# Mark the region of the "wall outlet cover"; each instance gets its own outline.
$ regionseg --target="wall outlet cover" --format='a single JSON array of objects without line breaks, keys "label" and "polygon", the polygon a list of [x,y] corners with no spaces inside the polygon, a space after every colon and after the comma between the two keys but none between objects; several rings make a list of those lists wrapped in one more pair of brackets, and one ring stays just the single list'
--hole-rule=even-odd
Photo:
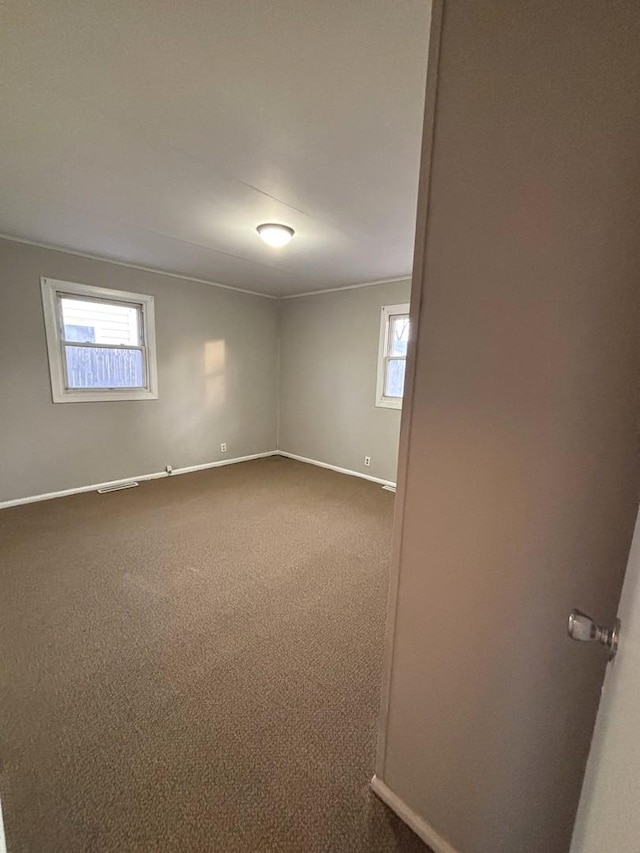
[{"label": "wall outlet cover", "polygon": [[370,467],[371,463],[371,457],[369,456],[365,456],[364,459],[364,463],[365,467]]},{"label": "wall outlet cover", "polygon": [[222,444],[221,442],[220,449],[222,453],[223,453],[227,451],[227,446],[225,442],[223,442]]}]

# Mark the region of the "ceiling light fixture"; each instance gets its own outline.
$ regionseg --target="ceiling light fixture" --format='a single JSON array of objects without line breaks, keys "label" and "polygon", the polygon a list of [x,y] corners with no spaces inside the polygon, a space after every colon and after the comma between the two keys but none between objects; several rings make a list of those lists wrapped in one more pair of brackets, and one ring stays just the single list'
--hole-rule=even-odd
[{"label": "ceiling light fixture", "polygon": [[263,241],[269,245],[278,248],[284,246],[291,240],[295,233],[291,227],[275,223],[266,223],[258,226],[256,230]]}]

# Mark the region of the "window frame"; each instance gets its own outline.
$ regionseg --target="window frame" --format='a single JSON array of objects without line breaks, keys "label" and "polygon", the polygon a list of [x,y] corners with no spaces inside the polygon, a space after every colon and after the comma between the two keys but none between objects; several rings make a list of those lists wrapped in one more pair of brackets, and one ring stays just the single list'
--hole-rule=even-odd
[{"label": "window frame", "polygon": [[[52,396],[53,403],[102,402],[148,400],[158,400],[157,368],[154,302],[154,296],[41,277],[41,288]],[[60,296],[82,297],[107,303],[118,303],[132,305],[140,310],[140,330],[142,343],[138,345],[122,345],[122,349],[138,349],[143,351],[145,386],[141,388],[102,388],[80,389],[67,387],[65,345],[77,343],[65,341],[61,319]],[[96,345],[106,348],[119,348],[119,345]]]},{"label": "window frame", "polygon": [[406,356],[390,356],[388,352],[389,338],[392,317],[405,316],[409,319],[410,309],[409,302],[399,304],[382,306],[381,311],[380,331],[378,353],[376,396],[376,407],[395,409],[402,409],[403,397],[392,397],[384,394],[387,363],[391,360],[401,360],[406,362]]}]

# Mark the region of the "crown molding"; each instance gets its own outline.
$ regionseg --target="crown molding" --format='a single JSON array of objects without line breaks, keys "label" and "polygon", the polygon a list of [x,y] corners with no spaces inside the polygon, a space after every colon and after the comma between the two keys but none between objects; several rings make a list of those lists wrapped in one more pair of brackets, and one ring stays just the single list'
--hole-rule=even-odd
[{"label": "crown molding", "polygon": [[157,274],[188,281],[259,297],[278,300],[279,296],[223,284],[209,280],[172,272],[159,268],[154,268],[88,253],[60,247],[54,245],[17,237],[11,235],[0,233],[0,239],[79,257],[120,266],[145,272]]}]

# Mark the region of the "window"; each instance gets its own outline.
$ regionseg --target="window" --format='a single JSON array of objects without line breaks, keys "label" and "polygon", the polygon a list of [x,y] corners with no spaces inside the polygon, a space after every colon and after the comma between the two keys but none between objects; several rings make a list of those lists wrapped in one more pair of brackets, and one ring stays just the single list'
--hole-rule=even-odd
[{"label": "window", "polygon": [[405,371],[409,331],[409,303],[382,307],[376,398],[376,406],[401,409],[404,390]]},{"label": "window", "polygon": [[41,283],[53,402],[74,402],[157,399],[157,377],[155,347],[154,297],[44,278]]}]

